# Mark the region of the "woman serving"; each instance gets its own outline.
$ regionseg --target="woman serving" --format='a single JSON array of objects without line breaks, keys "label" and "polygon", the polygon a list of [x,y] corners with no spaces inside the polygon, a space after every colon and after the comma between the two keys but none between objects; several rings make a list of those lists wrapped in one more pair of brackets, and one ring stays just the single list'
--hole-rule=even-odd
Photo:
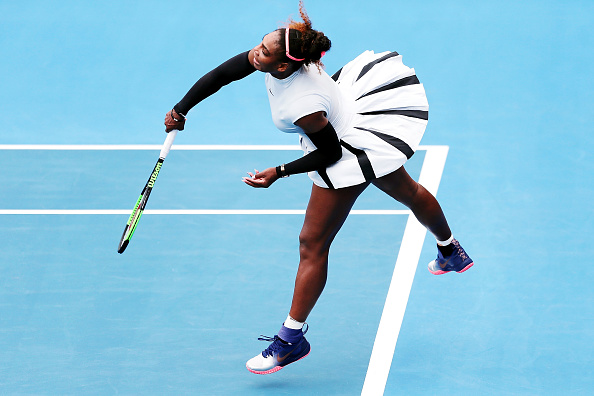
[{"label": "woman serving", "polygon": [[263,339],[272,343],[263,351],[245,364],[250,372],[268,375],[306,356],[310,351],[310,345],[304,336],[304,323],[326,285],[329,247],[359,196],[371,183],[409,208],[417,218],[437,239],[438,257],[429,264],[429,271],[437,275],[449,272],[464,272],[474,264],[452,234],[442,210],[434,196],[410,177],[403,166],[419,146],[428,121],[428,104],[423,86],[412,69],[402,64],[402,57],[396,52],[375,53],[371,51],[364,52],[331,77],[322,68],[321,59],[331,46],[330,40],[321,32],[312,29],[311,22],[300,2],[300,12],[303,22],[289,21],[288,25],[266,35],[260,44],[251,50],[233,57],[202,77],[165,117],[166,131],[183,130],[187,113],[198,103],[231,82],[243,78],[257,70],[266,73],[265,81],[274,123],[280,131],[298,134],[304,156],[293,161],[253,173],[242,179],[247,185],[258,188],[267,188],[280,178],[299,173],[307,173],[313,182],[312,190],[299,240],[300,259],[290,312],[276,336]]}]

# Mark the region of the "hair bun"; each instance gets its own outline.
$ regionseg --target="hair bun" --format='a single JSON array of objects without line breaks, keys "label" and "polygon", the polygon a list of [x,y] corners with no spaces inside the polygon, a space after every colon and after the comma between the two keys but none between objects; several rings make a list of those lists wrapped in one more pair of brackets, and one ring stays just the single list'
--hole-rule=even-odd
[{"label": "hair bun", "polygon": [[[319,68],[323,66],[320,60],[324,53],[330,50],[331,46],[331,41],[324,33],[313,29],[311,21],[308,16],[303,5],[303,1],[300,0],[299,7],[300,14],[303,22],[296,22],[290,19],[285,28],[294,29],[300,33],[300,37],[296,37],[295,47],[293,45],[293,37],[290,45],[292,55],[300,58],[304,58],[303,64],[308,65],[312,63],[316,64]],[[286,47],[287,44],[284,39],[284,35],[281,35],[281,43]],[[295,48],[295,53],[293,53],[293,48]]]},{"label": "hair bun", "polygon": [[[312,29],[303,33],[302,44],[302,52],[306,58],[305,63],[315,62],[320,60],[323,54],[328,51],[331,47],[331,42],[329,38],[322,32],[317,31]],[[309,60],[311,62],[306,62]]]},{"label": "hair bun", "polygon": [[331,49],[331,42],[329,38],[322,32],[317,32],[317,36],[313,47],[317,48],[316,49],[316,54],[318,50],[320,54],[320,59],[322,55],[323,54]]}]

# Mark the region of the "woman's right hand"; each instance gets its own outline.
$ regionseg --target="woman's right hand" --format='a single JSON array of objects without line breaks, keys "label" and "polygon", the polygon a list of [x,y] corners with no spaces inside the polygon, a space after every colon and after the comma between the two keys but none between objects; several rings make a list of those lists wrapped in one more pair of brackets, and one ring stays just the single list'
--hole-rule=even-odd
[{"label": "woman's right hand", "polygon": [[[166,113],[164,123],[166,127],[166,131],[167,133],[173,130],[177,130],[182,131],[184,128],[186,118],[180,115],[173,109]],[[176,119],[179,120],[180,121],[176,121]]]},{"label": "woman's right hand", "polygon": [[254,173],[248,172],[249,177],[243,177],[242,180],[246,184],[255,188],[267,188],[279,179],[275,168],[268,168],[261,172],[257,170],[254,171]]}]

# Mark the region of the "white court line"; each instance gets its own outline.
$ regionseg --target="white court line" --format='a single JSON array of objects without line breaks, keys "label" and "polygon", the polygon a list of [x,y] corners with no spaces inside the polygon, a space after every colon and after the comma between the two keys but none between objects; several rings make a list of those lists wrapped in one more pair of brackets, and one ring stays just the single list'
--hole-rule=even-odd
[{"label": "white court line", "polygon": [[[268,209],[258,210],[229,210],[207,209],[182,209],[178,210],[162,209],[148,209],[143,212],[144,215],[304,215],[306,210],[272,210]],[[130,215],[131,210],[113,209],[101,209],[95,210],[83,209],[79,210],[75,209],[0,209],[0,215]],[[350,215],[404,215],[412,213],[408,210],[351,210]]]},{"label": "white court line", "polygon": [[[366,396],[376,396],[383,395],[390,370],[396,345],[417,266],[427,230],[410,213],[403,237],[401,247],[396,262],[391,282],[380,321],[361,395]],[[421,171],[419,181],[427,190],[436,195],[447,156],[448,146],[435,146],[428,150]]]},{"label": "white court line", "polygon": [[[426,233],[426,229],[419,223],[409,210],[351,210],[352,215],[409,215],[398,256],[373,347],[369,364],[362,391],[363,396],[378,396],[384,393],[399,333]],[[418,146],[418,150],[427,150],[420,175],[419,182],[434,195],[436,195],[447,156],[448,146]],[[0,150],[160,150],[162,145],[0,145]],[[304,214],[306,210],[146,210],[144,214],[228,214],[261,215]],[[298,145],[174,145],[171,150],[301,150]],[[11,209],[0,210],[0,214],[46,214],[77,215],[84,214],[117,214],[128,215],[131,210],[28,210]]]},{"label": "white court line", "polygon": [[[50,144],[44,145],[30,145],[26,144],[22,145],[17,144],[13,145],[0,145],[0,150],[64,150],[68,151],[95,150],[99,151],[103,150],[107,151],[118,150],[161,150],[162,145],[135,144],[111,145],[54,145]],[[235,150],[247,150],[268,151],[301,150],[300,146],[296,145],[172,145],[172,150],[207,151],[215,151],[220,150],[224,151]]]},{"label": "white court line", "polygon": [[[69,145],[47,144],[42,145],[24,144],[6,144],[0,146],[0,150],[63,150],[67,151],[92,150],[100,151],[121,150],[160,150],[162,145],[103,145]],[[301,147],[297,145],[174,145],[170,148],[173,150],[200,151],[235,151],[239,150],[254,151],[286,151],[301,150]],[[428,150],[433,148],[443,146],[426,146],[420,145],[417,150]]]}]

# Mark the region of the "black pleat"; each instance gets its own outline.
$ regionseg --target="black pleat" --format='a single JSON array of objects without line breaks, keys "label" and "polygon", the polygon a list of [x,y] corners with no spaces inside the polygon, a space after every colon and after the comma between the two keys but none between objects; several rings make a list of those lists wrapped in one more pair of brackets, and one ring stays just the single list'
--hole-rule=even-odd
[{"label": "black pleat", "polygon": [[363,67],[359,75],[356,80],[357,81],[365,75],[372,67],[381,62],[392,57],[394,57],[400,55],[396,52],[392,52],[370,63]]},{"label": "black pleat", "polygon": [[321,169],[317,171],[320,176],[330,189],[334,189],[334,187],[330,180],[330,179],[326,171],[326,169]]},{"label": "black pleat", "polygon": [[363,174],[366,181],[370,181],[376,178],[373,168],[369,159],[367,155],[364,150],[354,148],[347,143],[341,140],[341,145],[349,151],[355,155],[356,155]]},{"label": "black pleat", "polygon": [[409,159],[411,158],[414,153],[412,149],[407,143],[400,139],[396,137],[376,131],[364,128],[358,127],[354,128],[365,131],[371,133],[380,138],[394,147],[400,151]]},{"label": "black pleat", "polygon": [[339,69],[334,75],[333,74],[331,78],[335,81],[337,81],[341,73],[343,68]]},{"label": "black pleat", "polygon": [[413,76],[406,77],[402,79],[395,81],[385,86],[376,89],[358,98],[357,100],[370,95],[388,90],[410,85],[421,84],[416,75],[411,75]]},{"label": "black pleat", "polygon": [[384,114],[393,115],[399,115],[426,120],[428,120],[428,111],[420,110],[379,110],[381,111],[376,111],[360,113],[358,114],[363,115],[380,115]]}]

